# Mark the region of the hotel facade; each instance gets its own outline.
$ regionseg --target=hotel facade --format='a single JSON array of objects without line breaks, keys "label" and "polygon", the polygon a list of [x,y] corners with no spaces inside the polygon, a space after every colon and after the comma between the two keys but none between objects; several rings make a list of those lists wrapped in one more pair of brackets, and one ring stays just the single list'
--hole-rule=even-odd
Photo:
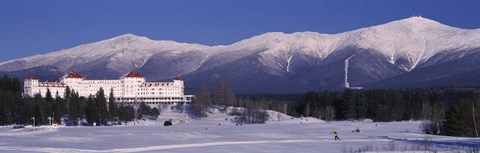
[{"label": "hotel facade", "polygon": [[73,91],[79,94],[79,96],[88,97],[91,95],[95,96],[99,89],[103,88],[106,98],[109,98],[111,89],[113,93],[116,102],[130,104],[143,102],[147,104],[174,104],[178,103],[187,104],[192,102],[195,96],[191,95],[184,95],[184,81],[179,77],[175,78],[172,82],[146,82],[145,78],[139,72],[132,71],[116,80],[88,80],[79,74],[73,71],[60,78],[60,80],[55,82],[45,81],[47,82],[40,82],[36,77],[27,77],[24,81],[24,96],[28,96],[32,97],[38,94],[45,98],[48,89],[54,97],[58,92],[58,95],[63,98],[67,87],[67,86]]}]

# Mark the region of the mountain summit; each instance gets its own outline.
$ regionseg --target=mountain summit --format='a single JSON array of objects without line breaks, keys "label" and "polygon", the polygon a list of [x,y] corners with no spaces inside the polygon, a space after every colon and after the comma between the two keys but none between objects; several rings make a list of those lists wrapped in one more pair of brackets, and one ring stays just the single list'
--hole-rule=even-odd
[{"label": "mountain summit", "polygon": [[353,86],[378,87],[404,87],[464,84],[471,85],[480,84],[479,80],[474,77],[461,77],[462,75],[473,76],[480,72],[480,30],[462,29],[444,25],[436,21],[421,17],[412,17],[383,24],[337,34],[323,34],[315,32],[297,32],[293,33],[271,32],[245,39],[230,45],[220,46],[208,46],[167,41],[152,40],[146,37],[127,34],[105,40],[54,52],[0,63],[0,70],[8,74],[39,73],[45,66],[54,67],[61,73],[72,71],[78,72],[89,78],[115,78],[133,69],[143,74],[151,81],[171,79],[180,74],[186,81],[187,86],[194,88],[204,84],[212,84],[218,80],[226,80],[230,82],[236,91],[246,93],[283,93],[302,92],[310,90],[335,90],[342,89],[344,85],[344,61],[350,57],[348,71],[349,84]]}]

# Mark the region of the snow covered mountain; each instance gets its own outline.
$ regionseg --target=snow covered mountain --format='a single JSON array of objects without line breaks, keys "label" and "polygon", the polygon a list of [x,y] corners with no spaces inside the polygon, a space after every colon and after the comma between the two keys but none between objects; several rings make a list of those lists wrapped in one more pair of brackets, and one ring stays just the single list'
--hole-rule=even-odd
[{"label": "snow covered mountain", "polygon": [[[198,59],[204,58],[206,54],[204,51],[207,46],[193,44],[179,43],[171,41],[159,41],[151,40],[145,37],[136,36],[132,34],[126,34],[117,37],[89,44],[83,45],[68,49],[43,55],[37,55],[21,59],[0,63],[0,70],[5,71],[15,71],[48,65],[56,67],[64,72],[71,71],[85,72],[87,77],[97,78],[112,77],[118,76],[132,70],[136,70],[145,67],[145,63],[149,63],[151,59],[155,59],[159,54],[166,58],[175,57],[178,55],[189,54],[196,54]],[[164,69],[174,69],[182,73],[178,73],[182,75],[195,69],[193,67],[188,67],[172,65],[167,65]],[[175,77],[175,73],[168,77]]]},{"label": "snow covered mountain", "polygon": [[471,85],[480,84],[477,79],[460,79],[463,73],[471,75],[480,70],[480,29],[470,30],[451,27],[432,20],[420,17],[413,17],[379,25],[337,34],[323,34],[315,32],[299,32],[288,34],[277,32],[267,33],[224,46],[206,46],[195,44],[188,44],[169,41],[158,41],[130,34],[43,55],[39,55],[0,63],[0,70],[9,73],[45,66],[53,66],[64,72],[73,70],[84,74],[89,78],[114,78],[131,70],[137,70],[144,74],[148,80],[162,80],[169,79],[181,74],[189,86],[194,88],[204,84],[210,85],[220,79],[230,81],[236,91],[249,93],[268,92],[303,92],[309,90],[342,89],[344,82],[344,60],[355,55],[350,61],[349,72],[349,83],[353,86],[380,87],[414,86],[449,85],[449,78]]}]

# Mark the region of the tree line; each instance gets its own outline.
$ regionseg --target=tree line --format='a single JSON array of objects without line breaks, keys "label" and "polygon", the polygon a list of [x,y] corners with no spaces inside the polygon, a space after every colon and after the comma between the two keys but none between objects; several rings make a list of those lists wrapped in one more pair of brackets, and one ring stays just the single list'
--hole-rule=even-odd
[{"label": "tree line", "polygon": [[219,109],[231,106],[238,107],[238,110],[230,111],[231,115],[239,116],[242,123],[263,123],[268,119],[268,115],[264,110],[273,110],[287,114],[296,117],[313,117],[325,120],[355,120],[370,119],[376,122],[382,122],[416,120],[420,120],[424,121],[423,127],[424,132],[431,134],[436,134],[456,136],[473,136],[477,137],[480,130],[480,89],[476,88],[445,87],[433,88],[397,89],[376,89],[362,90],[346,89],[341,92],[324,91],[318,92],[311,91],[304,94],[272,95],[256,94],[235,96],[228,83],[224,81],[218,81],[211,93],[207,86],[203,86],[196,92],[196,99],[192,106],[192,111],[198,118],[208,116],[210,106],[224,106]]},{"label": "tree line", "polygon": [[[240,116],[239,121],[243,123],[265,123],[269,116],[266,110],[273,110],[297,117],[313,117],[326,120],[353,120],[370,119],[383,122],[388,121],[419,120],[426,120],[423,128],[426,133],[459,136],[473,136],[478,137],[480,129],[480,88],[457,88],[453,87],[435,88],[401,89],[385,89],[355,90],[347,89],[342,92],[323,91],[319,92],[312,91],[305,94],[273,95],[244,95],[236,96],[228,82],[219,80],[211,92],[207,86],[200,87],[196,94],[195,100],[191,105],[190,110],[193,115],[199,118],[208,116],[211,107],[216,106],[223,112],[227,107],[232,106],[239,108],[244,108],[233,112],[236,116]],[[23,124],[28,124],[44,125],[52,123],[60,123],[62,118],[67,125],[77,125],[85,118],[89,124],[106,125],[114,121],[127,122],[147,116],[158,116],[160,110],[144,104],[133,105],[115,104],[113,93],[110,89],[110,97],[106,98],[104,90],[100,89],[96,94],[88,97],[82,97],[75,91],[67,87],[63,99],[59,94],[48,91],[45,98],[38,94],[33,97],[23,97],[19,80],[5,76],[0,79],[0,125]]]},{"label": "tree line", "polygon": [[432,134],[438,134],[456,136],[473,136],[477,137],[480,130],[479,120],[480,112],[480,89],[476,88],[466,88],[444,87],[442,88],[395,89],[385,89],[357,90],[347,89],[342,92],[331,92],[327,91],[317,92],[307,92],[300,102],[294,104],[296,109],[292,112],[288,112],[290,115],[314,117],[326,120],[354,120],[369,119],[380,122],[396,121],[415,120],[424,120],[423,130],[427,133]]},{"label": "tree line", "polygon": [[[259,124],[264,123],[268,120],[269,116],[266,110],[275,110],[281,112],[288,113],[287,109],[293,109],[289,107],[289,101],[275,100],[277,99],[260,95],[244,95],[237,97],[233,91],[230,84],[226,81],[218,81],[211,91],[207,86],[203,85],[199,88],[195,94],[195,100],[196,101],[192,102],[191,109],[192,114],[198,118],[207,117],[210,111],[209,110],[210,108],[215,107],[219,109],[219,111],[226,111],[228,107],[232,107],[236,109],[230,112],[229,111],[230,115],[237,116],[237,122],[241,124]],[[292,96],[284,96],[290,98]],[[276,94],[275,97],[279,97]]]},{"label": "tree line", "polygon": [[91,95],[88,97],[81,97],[75,90],[71,90],[67,85],[63,98],[57,93],[52,93],[48,89],[44,98],[38,93],[34,97],[22,96],[22,90],[19,79],[11,78],[5,76],[0,79],[0,125],[9,125],[13,124],[28,125],[48,125],[54,123],[61,123],[62,121],[67,125],[79,125],[81,120],[85,119],[89,125],[104,125],[121,122],[125,123],[147,116],[157,117],[159,113],[158,108],[152,108],[144,103],[129,105],[121,103],[117,105],[114,101],[115,99],[112,88],[107,100],[104,89],[100,88],[95,95]]}]

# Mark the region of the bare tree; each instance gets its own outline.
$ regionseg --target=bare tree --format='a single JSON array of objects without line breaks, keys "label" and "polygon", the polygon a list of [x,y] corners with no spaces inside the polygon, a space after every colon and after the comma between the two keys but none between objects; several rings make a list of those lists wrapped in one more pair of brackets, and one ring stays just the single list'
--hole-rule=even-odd
[{"label": "bare tree", "polygon": [[424,120],[429,119],[431,119],[431,114],[429,113],[433,112],[430,110],[432,109],[430,104],[429,103],[424,101],[422,105],[422,110],[423,118]]},{"label": "bare tree", "polygon": [[478,132],[479,126],[477,126],[476,121],[476,116],[480,113],[475,113],[475,107],[477,107],[480,99],[480,96],[477,94],[475,94],[474,97],[474,102],[472,104],[472,113],[474,128],[476,136],[476,137],[480,137],[479,136]]},{"label": "bare tree", "polygon": [[429,103],[423,103],[423,112],[424,116],[423,118],[429,121],[425,121],[422,126],[425,133],[432,134],[440,134],[441,132],[441,127],[445,118],[445,114],[446,108],[442,105],[438,103],[431,104]]},{"label": "bare tree", "polygon": [[476,129],[478,129],[476,124],[476,120],[475,115],[476,117],[475,110],[475,106],[476,105],[472,104],[472,112],[473,120],[474,128],[476,136],[476,137],[480,136],[478,134],[478,130]]},{"label": "bare tree", "polygon": [[431,115],[430,119],[434,125],[436,133],[434,134],[440,134],[441,131],[440,131],[442,123],[445,117],[445,108],[439,104],[437,103],[435,103],[431,108]]},{"label": "bare tree", "polygon": [[197,92],[195,96],[195,101],[191,104],[193,114],[198,117],[200,118],[205,117],[207,116],[208,108],[211,103],[211,98],[208,89],[209,88],[203,85],[202,85]]},{"label": "bare tree", "polygon": [[176,104],[175,108],[178,112],[183,113],[184,108],[184,104],[183,103],[180,103]]},{"label": "bare tree", "polygon": [[158,106],[157,106],[159,114],[161,115],[163,111],[164,108],[165,110],[166,105],[164,104],[158,104]]},{"label": "bare tree", "polygon": [[334,107],[330,106],[326,106],[324,113],[325,120],[333,120],[335,118],[335,114],[336,112]]},{"label": "bare tree", "polygon": [[305,107],[304,113],[305,111],[305,117],[309,117],[310,111],[310,104],[307,104]]},{"label": "bare tree", "polygon": [[222,105],[226,102],[224,101],[225,99],[225,95],[224,90],[225,92],[224,86],[224,82],[220,80],[218,81],[217,81],[214,89],[212,93],[212,100],[213,104],[218,105]]},{"label": "bare tree", "polygon": [[224,92],[222,92],[226,95],[224,95],[225,99],[224,100],[225,104],[229,106],[233,106],[237,105],[236,102],[237,104],[236,99],[236,97],[232,89],[231,88],[230,84],[228,82],[224,82]]}]

